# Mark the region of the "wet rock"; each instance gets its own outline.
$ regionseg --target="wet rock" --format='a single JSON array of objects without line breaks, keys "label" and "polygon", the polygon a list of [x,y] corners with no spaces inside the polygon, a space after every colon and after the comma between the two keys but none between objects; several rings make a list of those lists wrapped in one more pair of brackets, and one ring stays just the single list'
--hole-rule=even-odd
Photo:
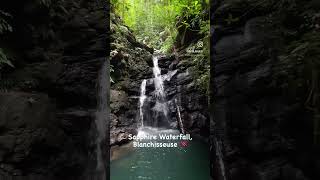
[{"label": "wet rock", "polygon": [[128,140],[130,133],[131,135],[135,135],[137,134],[137,130],[135,128],[131,128],[121,127],[123,128],[112,129],[110,136],[110,146],[121,145],[125,144],[131,141]]},{"label": "wet rock", "polygon": [[288,180],[290,179],[295,180],[308,180],[308,179],[300,169],[294,167],[290,164],[288,164],[282,167],[282,178]]},{"label": "wet rock", "polygon": [[234,56],[239,54],[245,43],[244,38],[242,34],[235,34],[237,35],[232,35],[225,37],[218,41],[216,45],[215,46],[216,53],[218,56],[222,56],[225,57],[225,58]]},{"label": "wet rock", "polygon": [[58,112],[57,115],[61,123],[61,127],[64,131],[67,134],[72,137],[76,141],[81,142],[85,139],[87,138],[88,134],[83,132],[87,132],[91,124],[91,122],[93,122],[95,118],[95,113],[94,115],[95,110],[87,111],[89,110],[75,109],[67,109],[62,112]]},{"label": "wet rock", "polygon": [[60,62],[43,62],[39,63],[34,63],[27,66],[21,69],[19,69],[11,74],[12,78],[19,84],[19,89],[27,91],[32,91],[36,90],[41,91],[50,91],[52,87],[53,89],[55,86],[55,84],[58,79],[60,75],[63,71],[65,66]]},{"label": "wet rock", "polygon": [[0,93],[1,105],[1,111],[0,116],[1,118],[0,127],[6,129],[14,129],[20,127],[27,126],[35,127],[43,125],[47,126],[51,123],[55,122],[51,120],[55,117],[54,116],[51,110],[53,108],[48,97],[43,94],[37,95],[39,94],[34,94],[22,93],[17,92],[17,93]]},{"label": "wet rock", "polygon": [[96,78],[98,74],[97,72],[100,66],[103,59],[100,58],[87,61],[83,61],[79,63],[75,63],[68,65],[64,72],[61,74],[59,79],[55,88],[55,93],[62,97],[68,98],[70,102],[62,102],[70,106],[77,104],[81,104],[94,105],[96,101],[96,96],[95,92],[96,86]]},{"label": "wet rock", "polygon": [[[31,159],[33,159],[40,162],[29,164],[30,167],[38,168],[42,162],[56,155],[58,151],[63,151],[62,148],[67,141],[63,141],[66,137],[61,129],[59,129],[59,122],[54,112],[55,112],[54,104],[50,100],[46,94],[34,94],[18,92],[12,92],[10,93],[4,93],[0,94],[0,105],[2,108],[0,109],[1,123],[1,129],[5,130],[0,137],[1,143],[0,147],[2,154],[7,156],[2,156],[2,162],[11,163],[22,163],[27,162]],[[42,157],[38,152],[42,149],[46,149],[53,152],[46,157]]]},{"label": "wet rock", "polygon": [[184,122],[185,128],[189,129],[198,128],[202,128],[206,126],[207,122],[207,117],[203,115],[199,112],[195,111],[197,112],[194,112],[188,115],[189,116],[184,118],[186,118]]},{"label": "wet rock", "polygon": [[[85,16],[87,23],[94,29],[98,31],[101,31],[105,30],[106,28],[104,23],[100,23],[104,21],[106,17],[105,12],[101,11],[93,11],[91,12]],[[102,33],[104,32],[100,32]]]},{"label": "wet rock", "polygon": [[88,28],[89,26],[88,24],[83,17],[84,16],[79,15],[81,14],[76,14],[78,15],[76,16],[68,22],[65,24],[65,28],[77,29]]},{"label": "wet rock", "polygon": [[[2,152],[12,152],[15,145],[16,137],[12,135],[3,135],[5,136],[0,136],[0,145]],[[2,154],[1,155],[1,161],[3,158],[4,153]]]},{"label": "wet rock", "polygon": [[171,64],[174,59],[175,61],[175,57],[173,56],[168,56],[170,57],[166,56],[161,56],[158,60],[158,64],[160,68],[164,69],[168,69],[170,64]]},{"label": "wet rock", "polygon": [[112,90],[110,92],[111,102],[110,106],[112,109],[112,111],[116,113],[120,111],[120,109],[128,105],[127,104],[128,99],[127,95],[124,91],[120,91]]},{"label": "wet rock", "polygon": [[184,85],[188,83],[192,82],[192,80],[193,80],[189,70],[185,71],[181,72],[183,73],[178,73],[173,79],[173,80],[171,81],[176,82],[177,85]]}]

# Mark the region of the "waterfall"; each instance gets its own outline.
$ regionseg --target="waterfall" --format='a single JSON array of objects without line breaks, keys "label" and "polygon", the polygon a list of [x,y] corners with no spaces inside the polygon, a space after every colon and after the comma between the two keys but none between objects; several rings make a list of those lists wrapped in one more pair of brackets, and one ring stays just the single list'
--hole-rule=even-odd
[{"label": "waterfall", "polygon": [[166,99],[164,89],[164,80],[162,76],[161,75],[161,70],[158,65],[158,58],[157,56],[153,56],[153,62],[154,68],[153,66],[154,82],[155,88],[156,104],[154,108],[157,112],[163,112],[165,116],[166,119],[168,115],[168,108],[166,103]]},{"label": "waterfall", "polygon": [[143,117],[144,119],[143,108],[144,102],[147,96],[145,95],[146,91],[146,82],[148,82],[144,79],[141,84],[140,91],[140,98],[139,96],[140,105],[139,103],[140,108],[139,106],[140,111],[140,115],[141,127],[145,126],[144,125],[144,121]]},{"label": "waterfall", "polygon": [[102,141],[106,140],[107,122],[106,123],[108,114],[107,107],[107,102],[108,95],[107,97],[108,88],[107,90],[108,78],[108,74],[107,69],[108,61],[104,62],[100,71],[98,82],[98,106],[96,114],[95,122],[97,131],[96,144],[97,148],[96,153],[96,170],[98,174],[99,172],[99,180],[105,180],[106,178],[106,169],[104,161],[102,154],[102,151],[103,147],[101,146],[102,142]]},{"label": "waterfall", "polygon": [[153,70],[154,78],[155,92],[157,97],[162,99],[163,101],[165,97],[164,89],[163,80],[163,79],[161,75],[161,70],[158,65],[158,58],[159,57],[155,56],[153,58],[153,66],[154,64]]}]

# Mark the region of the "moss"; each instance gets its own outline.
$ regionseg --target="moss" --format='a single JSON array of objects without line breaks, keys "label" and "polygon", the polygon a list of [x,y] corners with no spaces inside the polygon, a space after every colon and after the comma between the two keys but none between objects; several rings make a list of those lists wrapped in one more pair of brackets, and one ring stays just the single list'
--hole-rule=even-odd
[{"label": "moss", "polygon": [[[209,36],[206,36],[206,37],[202,39],[199,41],[197,42],[203,42],[202,53],[203,54],[197,55],[192,57],[192,61],[191,62],[193,66],[192,69],[192,74],[195,81],[195,84],[198,89],[202,92],[208,94],[209,92],[210,64],[210,57],[209,52],[210,54],[209,47]],[[193,44],[192,44],[192,46],[198,46]]]}]

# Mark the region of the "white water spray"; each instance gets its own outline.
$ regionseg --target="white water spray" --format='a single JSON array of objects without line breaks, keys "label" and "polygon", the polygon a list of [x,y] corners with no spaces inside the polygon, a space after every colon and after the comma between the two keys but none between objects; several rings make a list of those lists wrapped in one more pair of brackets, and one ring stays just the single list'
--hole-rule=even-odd
[{"label": "white water spray", "polygon": [[154,78],[155,92],[157,97],[163,99],[165,97],[163,81],[161,74],[161,70],[158,65],[158,57],[154,56],[153,59],[153,66],[154,64],[153,70]]},{"label": "white water spray", "polygon": [[141,127],[145,126],[144,125],[143,112],[143,108],[144,102],[147,96],[146,95],[146,82],[148,81],[144,80],[143,80],[141,84],[140,91],[140,98],[139,96],[140,105],[139,103],[140,108],[139,106],[140,111],[140,115]]},{"label": "white water spray", "polygon": [[159,112],[163,112],[166,118],[167,118],[168,114],[168,108],[166,102],[166,98],[164,88],[164,80],[162,76],[161,75],[161,70],[158,65],[158,58],[157,56],[153,56],[153,62],[154,68],[153,66],[154,81],[155,89],[156,103],[154,109]]}]

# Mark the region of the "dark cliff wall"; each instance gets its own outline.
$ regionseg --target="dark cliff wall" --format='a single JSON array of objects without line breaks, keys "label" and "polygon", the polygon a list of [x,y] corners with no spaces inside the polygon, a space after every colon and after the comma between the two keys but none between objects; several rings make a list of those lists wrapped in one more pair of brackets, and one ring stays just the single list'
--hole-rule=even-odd
[{"label": "dark cliff wall", "polygon": [[39,179],[78,179],[92,162],[89,153],[94,146],[90,142],[90,136],[95,136],[90,131],[94,117],[97,102],[96,97],[96,91],[98,72],[107,54],[107,39],[108,21],[102,5],[92,0],[76,0],[68,1],[61,0],[57,1],[2,1],[0,6],[1,10],[11,14],[10,22],[14,31],[1,36],[0,44],[10,58],[15,67],[13,68],[6,67],[1,73],[0,112],[0,174],[1,178],[9,177]]},{"label": "dark cliff wall", "polygon": [[[319,37],[319,22],[317,18],[319,11],[319,5],[313,1],[241,1],[217,1],[213,4],[211,21],[214,32],[212,54],[212,71],[214,96],[213,105],[213,128],[223,140],[224,158],[228,179],[237,180],[294,180],[319,179],[319,153],[317,145],[314,141],[314,124],[318,98],[313,96],[310,87],[314,86],[314,91],[318,92],[318,85],[309,85],[318,80],[309,76],[310,72],[316,74],[320,71],[317,65],[313,64],[312,68],[308,65],[310,61],[318,62],[315,57],[319,57],[320,49],[318,41]],[[307,97],[312,95],[313,103]]]}]

